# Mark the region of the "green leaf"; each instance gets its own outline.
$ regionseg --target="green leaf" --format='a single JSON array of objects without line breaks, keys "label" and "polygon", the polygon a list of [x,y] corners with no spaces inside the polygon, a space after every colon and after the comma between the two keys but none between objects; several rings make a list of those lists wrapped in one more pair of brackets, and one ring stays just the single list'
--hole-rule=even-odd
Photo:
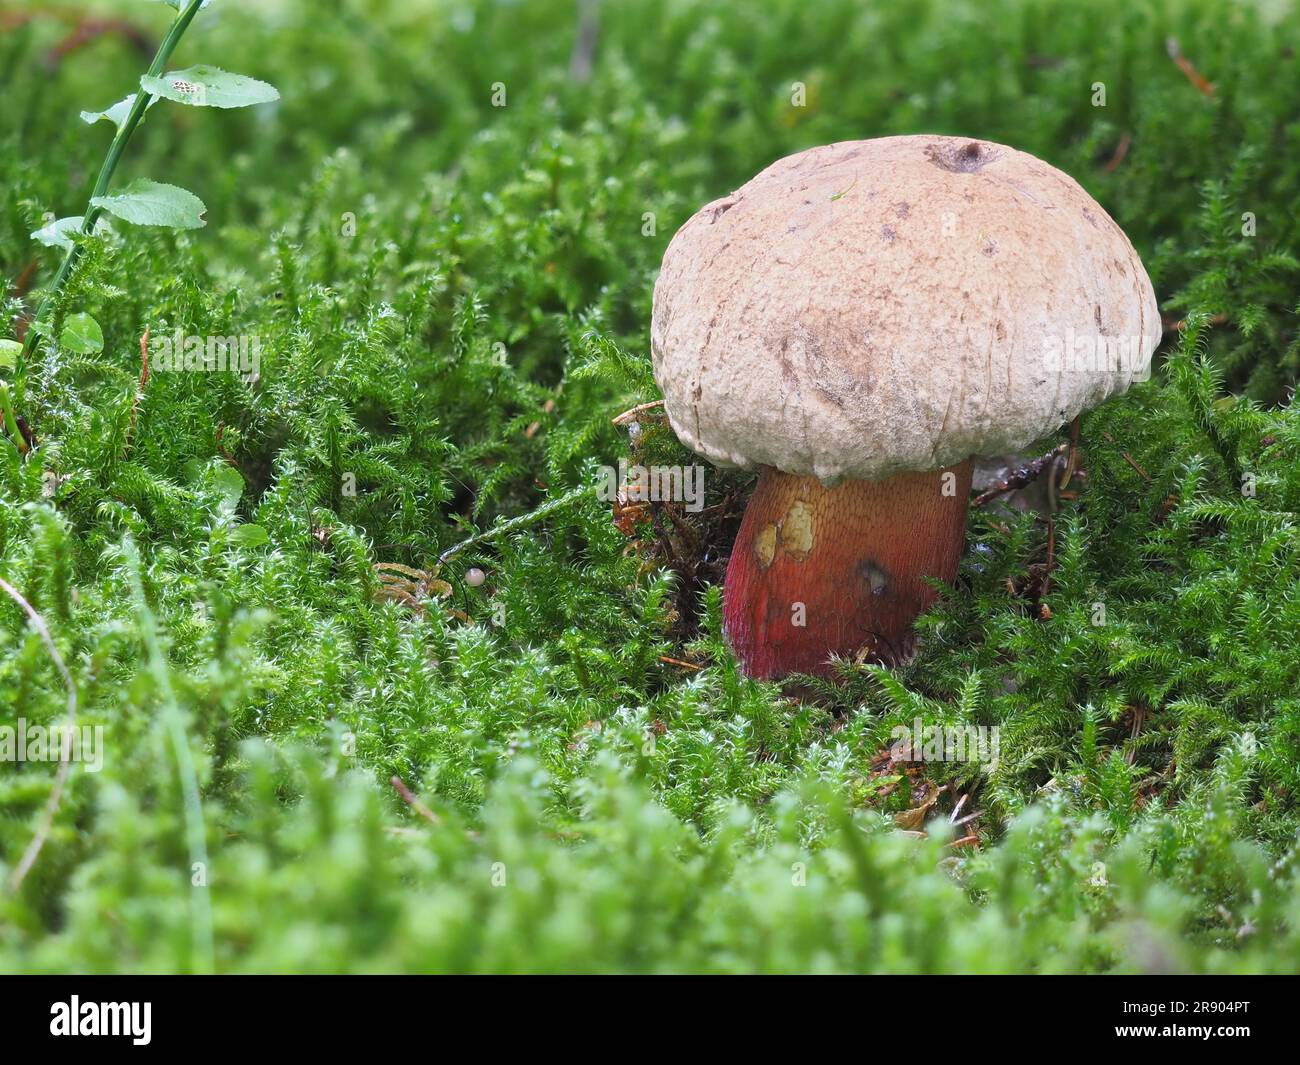
[{"label": "green leaf", "polygon": [[[80,118],[89,125],[104,120],[112,122],[119,130],[136,100],[136,94],[132,93],[117,103],[102,111],[97,112],[87,111],[80,111]],[[154,102],[151,98],[147,106],[152,106]]]},{"label": "green leaf", "polygon": [[60,335],[60,346],[68,350],[81,354],[91,354],[101,351],[104,346],[104,340],[100,324],[89,314],[84,312],[69,316],[65,321],[63,329]]},{"label": "green leaf", "polygon": [[144,91],[180,103],[199,107],[237,108],[275,101],[280,98],[277,90],[265,82],[205,65],[198,65],[182,70],[169,72],[159,77],[142,76],[140,83]]},{"label": "green leaf", "polygon": [[188,229],[201,227],[206,224],[201,216],[207,210],[200,199],[183,188],[146,179],[138,179],[114,195],[91,198],[91,204],[129,222],[140,225],[154,225]]},{"label": "green leaf", "polygon": [[16,361],[22,350],[22,344],[17,341],[9,339],[0,339],[0,368],[12,368],[16,366]]},{"label": "green leaf", "polygon": [[[32,238],[47,246],[69,250],[73,245],[75,237],[79,234],[84,220],[82,216],[69,216],[58,220],[30,234]],[[111,231],[108,223],[102,218],[97,220],[94,228],[96,235]]]},{"label": "green leaf", "polygon": [[83,222],[83,216],[69,216],[57,220],[42,228],[31,233],[31,237],[46,246],[57,247],[67,250],[73,247],[73,234],[79,233]]},{"label": "green leaf", "polygon": [[262,526],[254,524],[242,524],[230,531],[230,539],[237,547],[252,548],[261,546],[269,541],[269,536],[267,532]]},{"label": "green leaf", "polygon": [[220,498],[219,510],[227,514],[233,514],[238,505],[245,488],[245,481],[241,474],[235,469],[228,465],[220,465],[212,475],[214,485]]}]

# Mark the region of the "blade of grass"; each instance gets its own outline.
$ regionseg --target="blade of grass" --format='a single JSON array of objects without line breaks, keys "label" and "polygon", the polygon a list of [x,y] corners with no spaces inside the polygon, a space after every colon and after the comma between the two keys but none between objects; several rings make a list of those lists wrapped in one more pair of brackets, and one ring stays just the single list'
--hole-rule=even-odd
[{"label": "blade of grass", "polygon": [[[47,801],[37,830],[10,877],[10,889],[16,892],[35,863],[51,829],[71,767],[69,744],[63,744],[53,789]],[[76,685],[60,654],[42,617],[18,591],[1,577],[0,588],[15,601],[26,614],[48,650],[68,689],[67,732],[76,729],[77,713]]]},{"label": "blade of grass", "polygon": [[[182,713],[171,684],[169,666],[162,651],[155,618],[147,603],[140,573],[140,558],[133,539],[128,535],[123,544],[130,571],[131,585],[140,629],[148,655],[148,670],[158,688],[165,723],[176,762],[183,796],[187,844],[192,868],[197,864],[207,870],[206,830],[194,762]],[[214,953],[211,909],[207,886],[192,885],[191,898],[192,941],[195,959],[194,971],[207,974],[214,970]]]}]

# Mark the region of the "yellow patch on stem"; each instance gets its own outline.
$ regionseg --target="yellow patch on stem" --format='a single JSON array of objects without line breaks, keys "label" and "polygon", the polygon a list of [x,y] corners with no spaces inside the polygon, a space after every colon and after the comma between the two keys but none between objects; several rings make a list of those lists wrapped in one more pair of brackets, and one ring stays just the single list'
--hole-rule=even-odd
[{"label": "yellow patch on stem", "polygon": [[807,558],[813,547],[815,529],[813,512],[808,503],[802,500],[796,500],[791,506],[780,528],[780,543],[783,550],[795,560],[802,562]]}]

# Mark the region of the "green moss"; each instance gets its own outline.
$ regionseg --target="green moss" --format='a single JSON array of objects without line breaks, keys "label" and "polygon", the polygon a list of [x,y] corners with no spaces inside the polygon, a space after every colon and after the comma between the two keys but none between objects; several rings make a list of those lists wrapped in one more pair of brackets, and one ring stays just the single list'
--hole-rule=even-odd
[{"label": "green moss", "polygon": [[[517,5],[350,4],[213,6],[180,52],[276,82],[284,97],[274,110],[201,116],[156,107],[133,141],[122,175],[173,176],[209,204],[209,228],[180,235],[139,229],[91,242],[56,313],[92,312],[106,335],[102,353],[39,357],[20,413],[40,445],[25,458],[0,439],[0,574],[40,612],[76,681],[80,720],[106,730],[103,771],[74,770],[44,851],[17,893],[0,893],[0,968],[45,970],[193,970],[248,970],[472,970],[1293,971],[1300,962],[1300,891],[1293,854],[1300,783],[1300,412],[1296,409],[1297,65],[1257,7],[1188,0],[1147,12],[1121,0],[863,6],[842,0],[764,4],[761,19],[713,4],[622,4],[603,12],[592,79],[571,79],[572,4]],[[666,241],[691,212],[783,153],[830,140],[928,130],[1006,140],[1076,175],[1134,238],[1172,323],[1154,380],[1083,418],[1083,470],[1050,531],[1043,516],[974,510],[962,578],[923,621],[924,653],[899,671],[847,666],[845,683],[801,704],[740,678],[720,639],[718,574],[747,479],[710,471],[706,512],[641,532],[642,558],[591,492],[452,558],[433,576],[439,554],[471,534],[560,497],[630,452],[613,415],[656,397],[646,351],[651,288]],[[42,67],[61,28],[34,19],[8,35],[0,130],[0,275],[48,281],[58,257],[27,239],[45,211],[78,210],[109,133],[76,120],[132,86],[140,59],[114,38]],[[56,723],[67,710],[61,677],[18,605],[0,597],[0,722]],[[999,726],[997,767],[939,762],[902,779],[872,759],[919,716],[926,724]],[[155,373],[139,388],[139,337],[151,333],[258,337],[260,374]],[[0,871],[9,877],[32,838],[54,778],[52,764],[0,762]],[[195,889],[183,785],[166,729],[171,712],[183,719],[202,796],[208,886]],[[383,597],[377,562],[428,570],[420,609]],[[691,459],[649,418],[636,454],[678,464]],[[891,817],[933,799],[930,838],[903,837]],[[1173,35],[1216,91],[1200,93],[1165,52]],[[980,849],[949,846],[959,796],[979,838]],[[396,774],[421,797],[437,824],[408,807],[387,783]],[[794,81],[807,85],[808,106],[789,106]],[[122,6],[145,25],[155,6]]]}]

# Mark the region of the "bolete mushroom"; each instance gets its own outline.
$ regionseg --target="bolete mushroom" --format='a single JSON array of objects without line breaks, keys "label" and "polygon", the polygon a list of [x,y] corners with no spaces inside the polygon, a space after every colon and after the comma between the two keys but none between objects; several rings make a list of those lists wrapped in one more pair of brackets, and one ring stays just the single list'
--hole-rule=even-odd
[{"label": "bolete mushroom", "polygon": [[796,671],[832,676],[831,655],[866,654],[895,663],[914,651],[913,621],[934,599],[932,580],[952,582],[962,551],[974,456],[1021,449],[1145,376],[1162,329],[1151,281],[1125,233],[1073,179],[1037,158],[1003,145],[965,138],[920,135],[831,144],[780,159],[730,195],[703,206],[670,241],[654,291],[652,337],[653,366],[673,429],[683,442],[721,467],[758,468],[761,472],[734,545],[725,581],[724,632],[747,674],[772,679]]}]

